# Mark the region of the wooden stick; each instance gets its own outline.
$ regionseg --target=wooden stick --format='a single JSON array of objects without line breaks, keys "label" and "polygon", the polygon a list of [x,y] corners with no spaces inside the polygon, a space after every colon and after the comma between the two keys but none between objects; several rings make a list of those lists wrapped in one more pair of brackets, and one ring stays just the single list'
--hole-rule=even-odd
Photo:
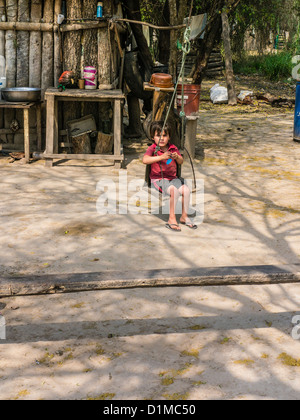
[{"label": "wooden stick", "polygon": [[68,25],[68,24],[60,26],[60,31],[62,32],[66,32],[82,30],[89,29],[87,30],[94,29],[104,28],[108,26],[107,22],[86,22],[84,23],[76,24],[72,24]]},{"label": "wooden stick", "polygon": [[[10,22],[0,22],[0,30],[5,30],[5,31],[9,30],[18,31],[33,31],[50,32],[54,31],[57,32],[58,30],[58,25],[53,23],[48,23],[26,22],[22,22],[12,21]],[[38,3],[33,3],[32,7],[33,6],[37,6],[40,4]]]},{"label": "wooden stick", "polygon": [[29,109],[25,109],[23,110],[24,116],[24,143],[25,161],[27,163],[29,163],[30,157],[30,145],[29,126]]},{"label": "wooden stick", "polygon": [[113,18],[112,21],[119,22],[126,22],[131,23],[138,24],[151,27],[152,28],[160,30],[168,30],[168,31],[181,29],[186,27],[186,24],[179,25],[173,26],[158,26],[145,22],[128,19],[118,18]]}]

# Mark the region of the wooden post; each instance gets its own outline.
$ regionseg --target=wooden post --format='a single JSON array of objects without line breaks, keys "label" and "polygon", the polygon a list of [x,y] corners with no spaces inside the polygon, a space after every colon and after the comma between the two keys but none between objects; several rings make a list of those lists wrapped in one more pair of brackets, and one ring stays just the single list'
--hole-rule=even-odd
[{"label": "wooden post", "polygon": [[[97,29],[93,29],[87,30],[87,29],[83,31],[82,38],[82,50],[81,71],[86,66],[93,66],[97,69],[98,60]],[[85,18],[93,18],[95,14],[96,10],[96,2],[93,0],[83,0],[82,17]],[[94,103],[84,102],[83,107],[83,111],[85,115],[91,114],[94,116],[97,126],[99,126],[99,108],[98,103]]]},{"label": "wooden post", "polygon": [[37,138],[37,150],[40,151],[42,150],[42,127],[41,108],[41,103],[37,103],[36,106],[36,120]]},{"label": "wooden post", "polygon": [[[121,114],[121,100],[115,100],[114,105],[114,154],[116,155],[120,155],[121,153],[121,125],[122,121]],[[117,169],[121,169],[121,162],[115,162],[115,165]]]},{"label": "wooden post", "polygon": [[[47,96],[47,102],[46,125],[46,134],[47,138],[46,145],[46,153],[51,154],[55,153],[56,145],[58,141],[57,136],[58,129],[57,112],[57,105],[55,102],[55,96]],[[52,167],[53,163],[53,159],[46,159],[45,165],[48,167]]]},{"label": "wooden post", "polygon": [[222,18],[222,34],[224,46],[225,55],[226,77],[228,93],[228,105],[237,105],[237,99],[235,91],[234,74],[233,75],[232,58],[230,40],[230,30],[228,18],[227,13],[223,11],[221,16]]},{"label": "wooden post", "polygon": [[[111,51],[109,30],[107,26],[106,28],[98,29],[98,81],[99,85],[109,85],[112,83],[111,76],[112,72],[111,57]],[[111,104],[104,102],[99,104],[99,123],[98,130],[100,131],[107,132],[106,121],[110,120],[111,108]]]},{"label": "wooden post", "polygon": [[[29,85],[29,36],[30,36],[28,31],[17,31],[16,35],[17,39],[16,50],[17,50],[16,65],[17,63],[16,80],[16,86],[21,87],[25,87]],[[18,0],[18,22],[22,22],[28,25],[30,15],[29,4],[29,0]],[[14,145],[25,144],[24,141],[23,134],[17,133],[14,134]],[[16,109],[15,114],[16,119],[20,122],[20,126],[22,129],[24,120],[23,117],[23,110],[19,109]],[[29,159],[29,156],[26,157]],[[28,122],[29,125],[29,119]]]},{"label": "wooden post", "polygon": [[[42,51],[41,47],[42,39],[40,31],[30,31],[30,40],[29,63],[29,86],[39,88],[41,87],[41,69]],[[36,0],[31,2],[31,22],[36,23],[40,23],[42,16],[42,0]]]},{"label": "wooden post", "polygon": [[[29,85],[29,39],[30,35],[28,31],[17,31],[17,69],[16,86],[25,87]],[[29,0],[19,0],[18,7],[18,22],[29,22],[30,15],[29,4]]]},{"label": "wooden post", "polygon": [[[16,45],[17,39],[15,31],[10,30],[6,32],[5,38],[6,62],[6,83],[7,87],[16,87]],[[17,21],[17,0],[6,0],[7,20],[9,21]],[[5,128],[9,128],[12,120],[15,118],[15,109],[5,109],[4,115],[5,123]],[[14,143],[14,135],[7,135],[7,143]]]},{"label": "wooden post", "polygon": [[[53,77],[54,81],[53,85],[55,88],[58,84],[58,80],[62,72],[62,47],[61,42],[62,42],[60,29],[58,31],[54,33],[54,73]],[[62,4],[62,0],[55,0],[54,7],[54,22],[57,23],[57,18],[61,11]]]},{"label": "wooden post", "polygon": [[[49,87],[53,86],[53,65],[54,57],[53,50],[54,44],[53,37],[53,33],[49,32],[43,32],[42,49],[42,76],[41,80],[42,96],[45,90]],[[53,7],[53,0],[44,0],[44,6],[43,21],[52,23],[54,18]]]},{"label": "wooden post", "polygon": [[[81,54],[81,31],[74,31],[65,33],[63,39],[63,71],[74,71],[77,77],[80,76]],[[81,105],[75,102],[71,102],[67,104],[62,104],[63,108],[63,123],[65,127],[67,122],[81,117]],[[81,18],[81,0],[73,0],[67,2],[67,17],[70,19],[77,19]]]},{"label": "wooden post", "polygon": [[23,110],[24,116],[24,145],[25,159],[25,163],[29,163],[30,157],[30,145],[29,126],[29,109],[27,108]]},{"label": "wooden post", "polygon": [[[1,30],[0,33],[0,55],[4,57],[5,57],[5,31]],[[5,0],[0,0],[0,18],[1,20],[2,16],[5,16]],[[4,110],[2,109],[0,109],[0,127],[3,128]],[[1,139],[1,140],[4,139],[4,135]]]}]

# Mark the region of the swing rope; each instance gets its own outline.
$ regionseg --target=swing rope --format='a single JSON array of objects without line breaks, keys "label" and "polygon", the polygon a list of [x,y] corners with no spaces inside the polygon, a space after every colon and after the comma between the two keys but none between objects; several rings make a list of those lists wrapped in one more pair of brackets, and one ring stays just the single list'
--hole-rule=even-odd
[{"label": "swing rope", "polygon": [[[182,61],[180,70],[174,90],[166,115],[160,137],[161,138],[165,129],[175,97],[177,93],[177,90],[180,79],[182,84],[181,99],[181,109],[180,113],[181,123],[181,144],[188,155],[191,164],[193,175],[194,186],[193,191],[197,190],[196,189],[196,181],[193,163],[190,154],[184,145],[185,119],[186,115],[184,111],[184,85],[185,67],[185,63],[187,56],[190,52],[191,48],[190,36],[191,30],[190,25],[191,15],[190,13],[189,22],[185,30],[182,47]],[[160,148],[158,144],[155,149],[156,155]],[[164,179],[161,165],[160,164],[162,176],[162,179]]]}]

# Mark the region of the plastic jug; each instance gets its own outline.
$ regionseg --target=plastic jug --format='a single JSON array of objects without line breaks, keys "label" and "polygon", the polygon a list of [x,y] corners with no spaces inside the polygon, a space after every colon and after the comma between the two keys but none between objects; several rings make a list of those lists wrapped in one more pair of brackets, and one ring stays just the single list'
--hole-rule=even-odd
[{"label": "plastic jug", "polygon": [[6,64],[5,57],[1,55],[0,56],[0,81],[2,84],[1,88],[5,88],[6,86]]}]

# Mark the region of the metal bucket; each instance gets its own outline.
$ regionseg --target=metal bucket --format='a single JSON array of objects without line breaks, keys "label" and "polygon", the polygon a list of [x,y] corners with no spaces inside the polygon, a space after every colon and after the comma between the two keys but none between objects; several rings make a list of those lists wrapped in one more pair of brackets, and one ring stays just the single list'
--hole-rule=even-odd
[{"label": "metal bucket", "polygon": [[295,109],[294,120],[294,133],[293,137],[294,141],[300,142],[300,82],[297,82],[296,91]]},{"label": "metal bucket", "polygon": [[[199,110],[200,99],[201,85],[188,84],[184,84],[184,111],[187,116],[191,115],[198,112]],[[180,112],[181,111],[182,105],[182,86],[180,83],[177,88],[177,108]]]}]

